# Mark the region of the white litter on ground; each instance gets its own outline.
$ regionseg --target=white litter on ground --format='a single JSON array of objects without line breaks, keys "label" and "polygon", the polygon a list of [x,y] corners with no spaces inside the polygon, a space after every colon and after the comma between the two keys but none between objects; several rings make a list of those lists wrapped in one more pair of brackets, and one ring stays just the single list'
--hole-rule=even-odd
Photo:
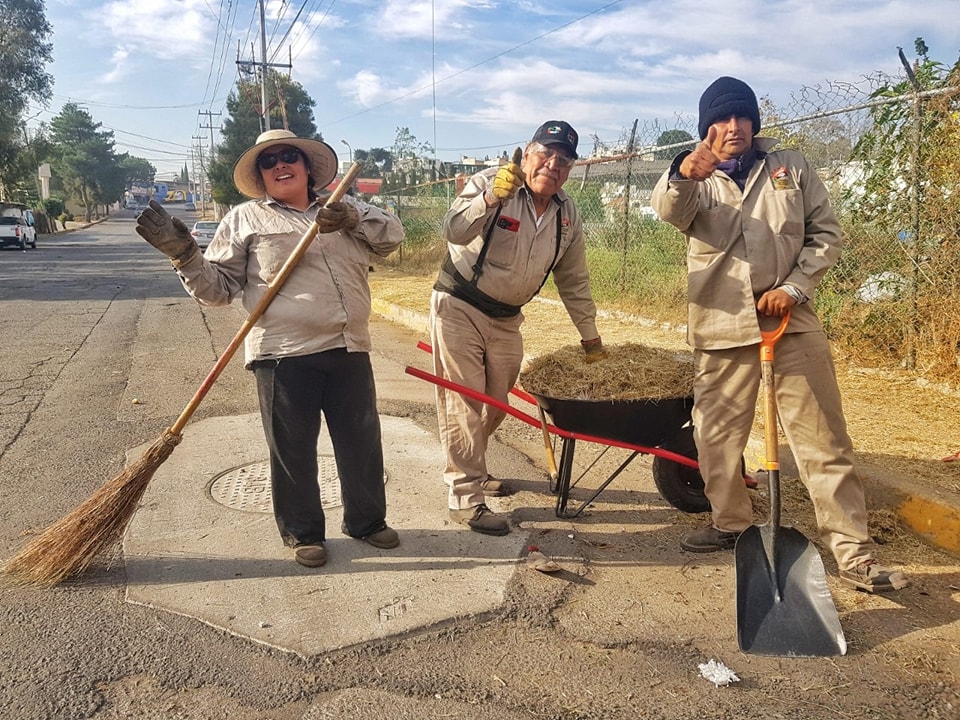
[{"label": "white litter on ground", "polygon": [[736,674],[722,663],[712,659],[705,663],[698,664],[701,676],[712,682],[718,687],[722,686],[726,687],[732,682],[738,682],[740,679]]}]

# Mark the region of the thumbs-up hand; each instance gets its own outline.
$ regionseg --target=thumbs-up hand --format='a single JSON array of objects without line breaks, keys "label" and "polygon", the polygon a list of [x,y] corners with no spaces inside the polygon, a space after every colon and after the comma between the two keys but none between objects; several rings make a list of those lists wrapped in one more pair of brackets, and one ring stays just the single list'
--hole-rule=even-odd
[{"label": "thumbs-up hand", "polygon": [[492,193],[498,202],[506,200],[514,196],[521,186],[523,186],[524,176],[520,163],[522,159],[522,151],[519,147],[514,151],[511,162],[501,167],[498,171],[494,179]]},{"label": "thumbs-up hand", "polygon": [[679,167],[680,174],[685,178],[699,182],[709,178],[714,172],[721,161],[713,151],[714,146],[718,137],[718,131],[715,125],[711,125],[706,136],[689,155],[684,158]]}]

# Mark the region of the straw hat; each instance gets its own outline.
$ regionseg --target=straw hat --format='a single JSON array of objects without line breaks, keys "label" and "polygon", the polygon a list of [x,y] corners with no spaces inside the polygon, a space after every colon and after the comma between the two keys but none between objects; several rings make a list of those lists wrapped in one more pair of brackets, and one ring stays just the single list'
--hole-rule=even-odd
[{"label": "straw hat", "polygon": [[321,141],[297,137],[294,133],[288,130],[275,129],[263,132],[259,135],[255,144],[241,155],[235,165],[233,175],[234,184],[241,193],[250,198],[258,199],[265,195],[265,190],[257,163],[260,153],[272,146],[285,145],[297,148],[309,158],[310,172],[315,190],[322,190],[336,177],[338,166],[337,156],[332,147]]}]

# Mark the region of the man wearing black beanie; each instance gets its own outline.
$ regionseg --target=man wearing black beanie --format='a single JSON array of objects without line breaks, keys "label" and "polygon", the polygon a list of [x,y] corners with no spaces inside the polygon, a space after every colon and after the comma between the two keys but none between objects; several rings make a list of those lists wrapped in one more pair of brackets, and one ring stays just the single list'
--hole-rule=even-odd
[{"label": "man wearing black beanie", "polygon": [[678,228],[687,238],[688,343],[694,348],[695,375],[693,418],[699,465],[712,511],[712,524],[685,536],[680,547],[693,553],[732,549],[740,533],[753,524],[752,504],[741,475],[741,458],[751,431],[761,379],[759,348],[762,330],[773,330],[784,315],[791,315],[786,331],[777,344],[774,372],[779,418],[804,483],[813,502],[821,537],[835,555],[842,583],[866,592],[893,591],[909,584],[902,572],[881,566],[873,557],[862,481],[855,468],[852,443],[846,426],[829,343],[812,304],[818,282],[840,257],[841,231],[824,185],[805,157],[795,150],[774,150],[776,139],[754,137],[762,125],[755,93],[744,81],[721,76],[704,91],[699,104],[700,145],[677,156],[654,190],[651,204],[661,218]]},{"label": "man wearing black beanie", "polygon": [[762,129],[757,99],[752,89],[745,83],[738,79],[724,76],[717,79],[702,94],[699,104],[699,116],[698,129],[701,140],[706,137],[710,126],[715,122],[729,117],[733,115],[750,119],[752,123],[754,136]]}]

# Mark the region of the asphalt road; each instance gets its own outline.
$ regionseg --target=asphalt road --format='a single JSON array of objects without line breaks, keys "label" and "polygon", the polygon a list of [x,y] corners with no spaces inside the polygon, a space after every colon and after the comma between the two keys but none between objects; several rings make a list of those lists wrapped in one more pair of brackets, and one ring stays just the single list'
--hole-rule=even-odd
[{"label": "asphalt road", "polygon": [[[554,578],[519,569],[501,613],[395,640],[377,642],[306,660],[232,636],[185,617],[125,602],[125,575],[119,554],[105,557],[80,580],[46,591],[0,583],[0,717],[20,719],[112,718],[231,719],[390,718],[731,718],[782,717],[960,718],[956,648],[960,635],[960,579],[954,559],[911,546],[927,575],[894,599],[866,597],[831,585],[852,649],[846,657],[808,660],[751,657],[738,653],[732,631],[732,558],[692,558],[677,551],[676,539],[693,522],[659,501],[649,485],[614,492],[582,521],[551,522],[549,495],[539,490],[522,493],[514,503],[514,521],[541,528],[541,546],[566,560],[564,573]],[[203,309],[186,296],[168,262],[134,234],[132,217],[122,215],[84,230],[41,239],[37,252],[0,251],[0,494],[0,555],[10,557],[25,541],[25,534],[59,519],[123,468],[126,451],[158,436],[177,416],[244,318],[240,308]],[[236,360],[226,370],[198,410],[194,419],[257,412],[253,380]],[[414,332],[375,319],[374,346],[398,363],[425,365]],[[432,391],[425,383],[422,399],[381,397],[381,413],[408,417],[433,431]],[[702,678],[697,665],[715,657],[739,673],[742,681],[724,689]],[[535,450],[539,438],[507,425],[517,446]]]}]

